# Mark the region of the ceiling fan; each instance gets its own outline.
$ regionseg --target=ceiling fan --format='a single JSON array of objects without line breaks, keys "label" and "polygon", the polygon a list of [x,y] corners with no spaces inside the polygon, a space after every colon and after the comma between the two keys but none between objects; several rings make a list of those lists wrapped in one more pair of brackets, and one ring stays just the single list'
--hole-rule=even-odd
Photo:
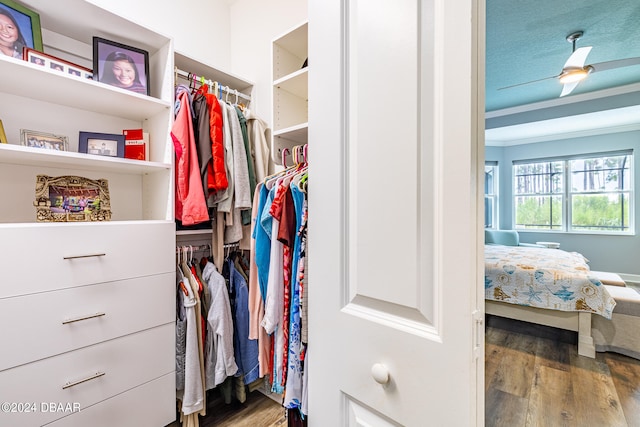
[{"label": "ceiling fan", "polygon": [[640,57],[635,57],[609,61],[585,65],[587,57],[593,46],[581,47],[576,50],[576,42],[584,35],[583,31],[577,31],[567,35],[566,40],[572,44],[573,48],[572,53],[565,63],[559,75],[503,87],[498,90],[505,89],[528,84],[545,80],[557,78],[563,84],[563,88],[560,97],[570,94],[577,86],[582,81],[590,74],[595,72],[635,65],[640,64]]}]

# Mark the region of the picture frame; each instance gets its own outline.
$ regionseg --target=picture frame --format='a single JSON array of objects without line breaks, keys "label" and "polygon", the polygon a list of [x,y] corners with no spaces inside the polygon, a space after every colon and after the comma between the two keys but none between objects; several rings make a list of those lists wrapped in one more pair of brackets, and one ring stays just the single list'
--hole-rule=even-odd
[{"label": "picture frame", "polygon": [[4,47],[0,46],[0,55],[10,56],[15,58],[22,59],[23,55],[23,48],[26,47],[41,51],[43,50],[42,33],[39,14],[12,0],[0,0],[0,20],[5,24],[11,24],[17,29],[14,33],[15,40],[13,40],[13,46]]},{"label": "picture frame", "polygon": [[49,133],[25,129],[20,129],[20,141],[22,146],[59,151],[68,151],[68,137]]},{"label": "picture frame", "polygon": [[80,131],[79,134],[79,146],[78,151],[82,153],[105,156],[124,158],[125,140],[125,136],[121,134],[116,134],[100,133]]},{"label": "picture frame", "polygon": [[8,142],[4,128],[2,121],[1,119],[0,122],[0,144],[7,144]]},{"label": "picture frame", "polygon": [[55,70],[74,77],[78,77],[88,79],[93,79],[93,71],[85,67],[81,66],[51,55],[46,54],[30,48],[25,47],[23,50],[23,58],[24,60],[33,64],[39,65],[47,69]]},{"label": "picture frame", "polygon": [[95,180],[83,177],[70,175],[56,177],[45,175],[37,175],[35,192],[36,222],[67,222],[90,221],[110,221],[111,215],[110,197],[108,186],[108,180],[104,179]]},{"label": "picture frame", "polygon": [[93,39],[93,61],[94,79],[100,82],[104,83],[140,94],[150,95],[149,59],[149,55],[147,51],[134,47],[125,45],[117,42],[94,36]]}]

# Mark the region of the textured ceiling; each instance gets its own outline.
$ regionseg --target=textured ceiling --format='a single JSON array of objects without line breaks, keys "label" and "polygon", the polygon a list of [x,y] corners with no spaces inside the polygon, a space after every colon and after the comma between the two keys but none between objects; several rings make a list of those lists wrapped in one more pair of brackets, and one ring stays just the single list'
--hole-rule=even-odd
[{"label": "textured ceiling", "polygon": [[[502,87],[558,75],[572,51],[572,45],[566,41],[566,35],[579,30],[584,31],[584,36],[577,42],[577,47],[594,46],[587,59],[587,64],[640,56],[640,0],[486,0],[486,112],[543,101],[557,99],[562,89],[562,84],[555,78],[517,87],[498,90]],[[640,64],[624,68],[597,72],[590,75],[566,98],[594,91],[640,82]]]}]

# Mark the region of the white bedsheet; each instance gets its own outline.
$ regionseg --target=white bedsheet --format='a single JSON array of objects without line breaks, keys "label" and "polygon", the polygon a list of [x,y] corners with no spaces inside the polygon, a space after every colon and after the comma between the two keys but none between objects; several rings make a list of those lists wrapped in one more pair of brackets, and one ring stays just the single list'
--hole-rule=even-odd
[{"label": "white bedsheet", "polygon": [[590,270],[586,260],[580,253],[554,249],[513,246],[485,245],[485,299],[521,305],[565,311],[583,311],[595,313],[609,319],[616,303],[598,278],[590,274]]}]

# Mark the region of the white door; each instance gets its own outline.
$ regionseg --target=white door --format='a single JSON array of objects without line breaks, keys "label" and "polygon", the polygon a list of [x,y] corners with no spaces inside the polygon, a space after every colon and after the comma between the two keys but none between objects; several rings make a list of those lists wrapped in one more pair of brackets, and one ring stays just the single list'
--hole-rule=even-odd
[{"label": "white door", "polygon": [[481,133],[484,101],[482,68],[484,7],[471,0],[310,0],[309,7],[309,269],[309,425],[314,427],[339,426],[460,426],[483,425],[483,375],[482,274],[481,183],[478,165],[483,162]]}]

